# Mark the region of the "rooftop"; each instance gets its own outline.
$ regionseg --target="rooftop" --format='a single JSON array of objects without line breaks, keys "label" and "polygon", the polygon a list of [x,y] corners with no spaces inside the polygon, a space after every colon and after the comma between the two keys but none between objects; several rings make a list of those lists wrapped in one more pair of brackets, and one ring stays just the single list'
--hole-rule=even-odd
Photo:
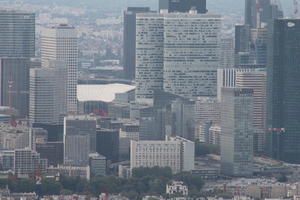
[{"label": "rooftop", "polygon": [[135,89],[135,86],[123,84],[100,84],[98,85],[78,85],[77,88],[77,95],[78,101],[84,102],[85,101],[99,101],[108,103],[113,101],[114,100],[117,93],[125,93],[134,89]]}]

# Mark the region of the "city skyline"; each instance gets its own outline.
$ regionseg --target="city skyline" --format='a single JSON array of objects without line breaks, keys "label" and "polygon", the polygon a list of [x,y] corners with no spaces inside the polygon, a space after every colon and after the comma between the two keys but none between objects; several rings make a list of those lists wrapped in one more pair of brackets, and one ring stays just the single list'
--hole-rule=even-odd
[{"label": "city skyline", "polygon": [[134,0],[114,1],[47,1],[0,1],[0,15],[0,133],[0,199],[37,199],[146,200],[186,200],[190,199],[229,200],[266,200],[271,199],[300,200],[300,84],[298,80],[300,75],[300,21],[298,17],[300,0],[294,0],[281,6],[279,0],[169,0],[141,1]]}]

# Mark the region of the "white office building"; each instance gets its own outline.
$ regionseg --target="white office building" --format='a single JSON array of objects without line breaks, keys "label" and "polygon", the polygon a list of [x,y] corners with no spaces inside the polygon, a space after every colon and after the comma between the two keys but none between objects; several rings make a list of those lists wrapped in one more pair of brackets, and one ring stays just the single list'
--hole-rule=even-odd
[{"label": "white office building", "polygon": [[77,113],[77,85],[78,51],[78,41],[77,32],[74,27],[64,24],[60,24],[62,25],[49,27],[43,30],[41,36],[41,49],[42,65],[44,66],[47,61],[50,60],[64,61],[67,65],[67,109],[68,113]]},{"label": "white office building", "polygon": [[164,20],[163,15],[153,13],[145,14],[137,14],[136,19],[136,79],[135,77],[136,85],[136,101],[140,103],[153,104],[152,100],[154,91],[157,90],[163,90],[163,46],[164,24],[163,26]]},{"label": "white office building", "polygon": [[195,152],[194,148],[195,148],[194,144],[195,143],[180,137],[167,137],[165,141],[131,141],[131,150],[130,165],[131,169],[142,167],[153,167],[157,166],[162,167],[170,167],[173,173],[178,173],[184,171],[189,171],[194,169],[194,162]]}]

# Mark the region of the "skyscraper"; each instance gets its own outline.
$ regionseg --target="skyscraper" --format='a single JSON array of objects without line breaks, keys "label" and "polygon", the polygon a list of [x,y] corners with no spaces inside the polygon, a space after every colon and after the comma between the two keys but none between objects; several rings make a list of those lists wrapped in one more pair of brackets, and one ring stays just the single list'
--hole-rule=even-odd
[{"label": "skyscraper", "polygon": [[221,172],[226,175],[233,176],[252,176],[253,170],[253,89],[239,88],[231,87],[233,88],[222,88],[221,119],[221,131],[222,129],[221,138]]},{"label": "skyscraper", "polygon": [[1,106],[8,106],[17,109],[19,113],[19,117],[28,117],[29,109],[29,76],[30,60],[26,58],[11,58],[5,57],[7,58],[0,58],[0,87],[1,85],[0,92],[0,97],[1,95],[0,101]]},{"label": "skyscraper", "polygon": [[262,71],[251,71],[245,72],[239,71],[241,72],[236,72],[236,87],[243,88],[248,88],[253,89],[253,121],[253,127],[259,130],[265,130],[266,128],[266,90],[267,76],[265,71],[264,70]]},{"label": "skyscraper", "polygon": [[35,14],[31,13],[17,11],[13,11],[1,10],[0,13],[0,57],[17,57],[30,58],[35,56]]},{"label": "skyscraper", "polygon": [[163,90],[163,34],[164,36],[163,27],[164,19],[162,15],[153,13],[149,14],[137,14],[136,21],[136,75],[135,79],[137,87],[136,90],[136,102],[142,103],[153,104],[153,97],[154,91],[159,90]]},{"label": "skyscraper", "polygon": [[237,66],[243,64],[256,64],[263,65],[265,68],[267,61],[267,33],[274,19],[283,17],[283,12],[278,2],[271,0],[245,0],[245,25],[241,26],[236,26],[236,35],[235,64]]},{"label": "skyscraper", "polygon": [[107,129],[98,129],[96,134],[96,148],[98,153],[104,156],[109,160],[113,162],[118,162],[119,158],[119,130]]},{"label": "skyscraper", "polygon": [[212,97],[217,95],[217,70],[220,64],[220,41],[221,19],[219,15],[203,15],[194,13],[188,14],[177,13],[175,14],[165,14],[164,19],[164,91],[187,98],[191,98],[201,96],[210,96]]},{"label": "skyscraper", "polygon": [[137,37],[136,82],[137,86],[136,91],[136,102],[149,103],[153,100],[153,95],[155,91],[163,90],[172,94],[188,98],[203,96],[216,96],[217,92],[217,70],[220,60],[219,56],[220,52],[219,35],[221,27],[221,20],[219,15],[202,15],[195,12],[187,13],[137,14]]},{"label": "skyscraper", "polygon": [[230,37],[231,38],[227,37],[226,38],[222,38],[220,42],[220,68],[230,68],[234,67],[234,39]]},{"label": "skyscraper", "polygon": [[236,25],[235,28],[235,66],[237,66],[243,64],[254,64],[255,60],[255,58],[253,54],[251,43],[251,28],[250,26],[246,24],[247,25]]},{"label": "skyscraper", "polygon": [[[63,118],[66,114],[66,91],[67,87],[66,83],[67,71],[65,62],[54,61],[50,61],[47,67],[38,68],[34,68],[30,70],[30,108],[29,114],[30,122],[34,124],[43,124],[56,125],[63,124]],[[51,133],[49,133],[49,138],[51,138]]]},{"label": "skyscraper", "polygon": [[206,4],[206,0],[159,0],[159,10],[167,10],[171,13],[172,12],[188,12],[192,9],[198,10],[196,11],[199,13],[207,13]]},{"label": "skyscraper", "polygon": [[77,165],[81,166],[88,165],[89,159],[89,153],[95,152],[96,148],[96,119],[92,117],[86,116],[69,116],[64,118],[64,163],[68,165]]},{"label": "skyscraper", "polygon": [[45,66],[45,63],[50,60],[64,61],[67,65],[67,112],[73,114],[77,112],[77,85],[78,51],[78,42],[77,33],[74,27],[64,24],[57,26],[49,27],[43,30],[41,36],[41,48],[42,66]]},{"label": "skyscraper", "polygon": [[252,28],[256,28],[257,26],[257,0],[245,0],[245,25],[249,25]]},{"label": "skyscraper", "polygon": [[300,19],[276,19],[272,27],[272,38],[270,41],[268,48],[270,51],[268,61],[267,106],[267,138],[268,146],[267,151],[269,156],[278,159],[294,163],[300,163],[300,120],[300,95],[299,91],[300,85],[299,79],[300,73],[299,67],[300,63],[299,49],[300,31]]},{"label": "skyscraper", "polygon": [[130,7],[125,11],[124,12],[124,19],[123,40],[123,62],[124,72],[125,78],[132,80],[134,80],[135,76],[136,54],[136,14],[139,13],[145,13],[150,11],[150,7]]},{"label": "skyscraper", "polygon": [[262,28],[266,25],[273,22],[271,21],[274,19],[283,17],[283,12],[278,2],[270,0],[245,0],[245,24],[250,26],[250,28]]},{"label": "skyscraper", "polygon": [[35,56],[35,14],[26,12],[1,10],[0,13],[0,49],[1,67],[0,84],[1,106],[9,106],[18,110],[19,112],[19,117],[28,117],[29,87],[29,59]]}]

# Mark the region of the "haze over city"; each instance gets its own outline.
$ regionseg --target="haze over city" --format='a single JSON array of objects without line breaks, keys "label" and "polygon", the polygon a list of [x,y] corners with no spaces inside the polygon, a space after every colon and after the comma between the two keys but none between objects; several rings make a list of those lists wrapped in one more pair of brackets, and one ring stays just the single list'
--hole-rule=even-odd
[{"label": "haze over city", "polygon": [[0,0],[0,200],[219,200],[300,200],[300,0]]}]

